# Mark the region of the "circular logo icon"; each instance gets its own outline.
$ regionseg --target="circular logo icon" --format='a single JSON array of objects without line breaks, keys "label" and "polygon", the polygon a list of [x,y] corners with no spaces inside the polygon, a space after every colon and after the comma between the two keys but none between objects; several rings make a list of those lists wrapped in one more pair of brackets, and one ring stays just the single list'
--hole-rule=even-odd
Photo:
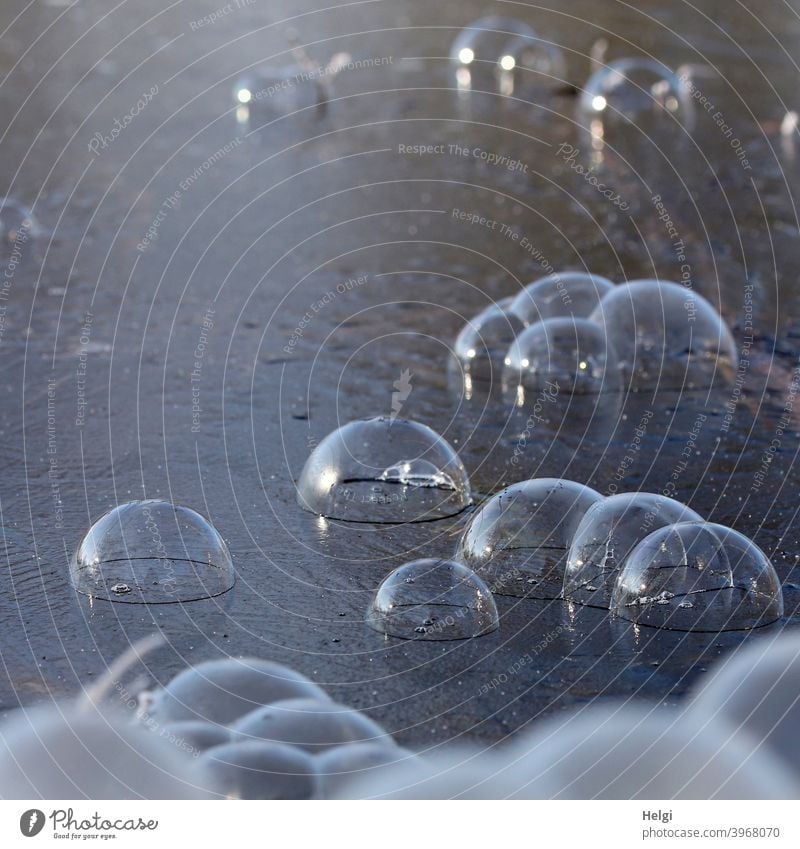
[{"label": "circular logo icon", "polygon": [[22,814],[20,818],[20,829],[23,835],[29,837],[33,837],[39,834],[43,828],[45,823],[45,815],[41,810],[35,809],[30,809]]}]

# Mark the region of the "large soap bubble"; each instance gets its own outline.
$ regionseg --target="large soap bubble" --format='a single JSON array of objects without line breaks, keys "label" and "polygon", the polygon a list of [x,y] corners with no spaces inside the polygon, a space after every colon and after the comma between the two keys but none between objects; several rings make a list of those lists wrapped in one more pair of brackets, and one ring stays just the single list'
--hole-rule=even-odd
[{"label": "large soap bubble", "polygon": [[783,616],[783,599],[780,581],[769,559],[751,540],[730,528],[710,523],[682,523],[664,527],[649,535],[632,550],[619,574],[612,596],[612,609],[618,615],[635,623],[681,631],[720,631],[750,629],[768,624]]},{"label": "large soap bubble", "polygon": [[227,545],[210,523],[194,510],[159,500],[128,502],[103,515],[85,535],[71,564],[71,581],[78,591],[91,597],[125,603],[158,603],[185,602],[210,598],[224,593],[234,585],[235,575]]},{"label": "large soap bubble", "polygon": [[614,284],[605,278],[594,274],[579,272],[558,272],[536,280],[524,288],[512,301],[509,309],[528,326],[544,319],[571,316],[578,318],[588,318],[599,304],[602,298],[614,288]]},{"label": "large soap bubble", "polygon": [[505,359],[504,384],[510,387],[520,385],[529,391],[548,390],[557,395],[593,395],[619,392],[621,387],[619,366],[614,349],[608,338],[597,325],[585,319],[569,318],[552,318],[533,324],[517,336],[510,346]]},{"label": "large soap bubble", "polygon": [[476,637],[496,630],[499,623],[497,609],[491,593],[482,580],[463,565],[450,560],[420,559],[407,564],[391,572],[381,584],[368,610],[367,621],[372,628],[386,634],[407,639],[448,640]]},{"label": "large soap bubble", "polygon": [[523,323],[518,316],[509,311],[511,304],[511,298],[506,298],[489,306],[467,322],[460,332],[455,342],[453,352],[463,372],[479,378],[487,379],[502,374],[504,359],[510,345],[523,328]]},{"label": "large soap bubble", "polygon": [[697,513],[681,503],[660,494],[638,492],[612,495],[592,505],[586,513],[577,528],[570,547],[565,570],[564,595],[566,599],[590,606],[610,609],[612,592],[619,572],[633,548],[652,532],[667,525],[683,522],[701,522],[701,517]]},{"label": "large soap bubble", "polygon": [[315,755],[330,748],[356,742],[379,742],[385,746],[394,745],[392,738],[378,724],[360,712],[328,700],[302,699],[289,699],[261,707],[240,718],[232,727],[234,740],[258,739],[295,746]]},{"label": "large soap bubble", "polygon": [[[515,19],[496,16],[489,16],[476,21],[462,30],[453,42],[450,52],[450,59],[455,71],[457,87],[462,90],[479,89],[487,91],[496,91],[500,84],[500,76],[503,70],[500,63],[503,58],[514,54],[509,54],[507,49],[520,35],[533,41],[538,40],[535,31],[528,25]],[[511,61],[506,58],[506,66]]]},{"label": "large soap bubble", "polygon": [[217,746],[206,751],[198,761],[206,776],[212,791],[228,799],[267,800],[297,800],[314,798],[317,791],[316,771],[314,761],[307,753],[296,747],[261,741],[248,741]]},{"label": "large soap bubble", "polygon": [[298,502],[305,509],[326,517],[360,522],[391,523],[421,522],[456,515],[471,503],[469,478],[461,460],[449,443],[427,426],[406,420],[380,417],[350,423],[328,435],[307,460],[298,483]]},{"label": "large soap bubble", "polygon": [[254,658],[226,658],[204,662],[183,670],[162,689],[155,692],[147,709],[148,715],[160,724],[193,721],[227,724],[263,705],[294,698],[327,699],[324,691],[300,673],[279,664]]},{"label": "large soap bubble", "polygon": [[712,725],[719,721],[727,721],[737,732],[741,731],[760,743],[796,774],[800,776],[800,750],[797,745],[797,730],[800,725],[800,633],[781,633],[774,638],[763,637],[743,645],[700,681],[688,707],[689,714]]},{"label": "large soap bubble", "polygon": [[463,532],[456,557],[479,574],[494,593],[519,597],[558,598],[562,593],[566,555],[574,533],[585,513],[602,496],[591,488],[569,480],[550,478],[539,478],[512,485],[496,494],[477,511]]},{"label": "large soap bubble", "polygon": [[659,147],[694,129],[694,117],[691,93],[687,83],[663,64],[647,58],[627,58],[614,61],[594,73],[587,82],[579,100],[578,121],[591,135],[594,149],[609,144],[616,147],[629,141],[646,140]]},{"label": "large soap bubble", "polygon": [[612,341],[621,366],[633,390],[672,389],[694,389],[730,384],[734,378],[738,362],[736,346],[729,329],[710,303],[694,291],[674,283],[652,280],[638,280],[617,287],[603,298],[591,317]]}]

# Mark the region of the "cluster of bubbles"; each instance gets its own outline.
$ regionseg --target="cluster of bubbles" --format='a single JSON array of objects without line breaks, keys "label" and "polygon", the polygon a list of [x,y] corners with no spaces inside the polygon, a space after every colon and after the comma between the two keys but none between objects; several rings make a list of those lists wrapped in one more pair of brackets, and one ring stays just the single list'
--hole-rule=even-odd
[{"label": "cluster of bubbles", "polygon": [[591,395],[662,389],[694,389],[731,384],[735,376],[738,358],[735,342],[723,319],[705,298],[685,286],[667,281],[644,279],[617,285],[600,276],[580,272],[558,272],[533,281],[516,296],[494,303],[465,324],[452,348],[461,371],[472,379],[487,380],[502,376],[503,385],[516,395],[557,384],[560,394]]},{"label": "cluster of bubbles", "polygon": [[[71,798],[112,799],[144,798],[321,799],[407,798],[628,799],[677,798],[780,799],[800,796],[800,756],[794,742],[800,715],[800,636],[783,634],[756,640],[739,648],[715,671],[702,677],[680,709],[603,702],[558,715],[490,749],[451,747],[445,754],[412,752],[398,746],[391,736],[364,714],[335,703],[313,682],[287,667],[259,659],[216,659],[185,669],[160,690],[140,695],[135,717],[111,708],[106,699],[122,669],[116,661],[101,682],[74,702],[16,711],[0,723],[0,796],[7,799]],[[128,651],[129,661],[140,656],[140,646]]]}]

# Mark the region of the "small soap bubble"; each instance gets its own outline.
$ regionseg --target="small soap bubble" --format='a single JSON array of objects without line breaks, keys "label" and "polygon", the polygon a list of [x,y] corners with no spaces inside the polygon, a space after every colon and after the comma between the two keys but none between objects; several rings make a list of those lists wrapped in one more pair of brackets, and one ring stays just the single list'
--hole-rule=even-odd
[{"label": "small soap bubble", "polygon": [[490,379],[494,375],[501,376],[504,359],[510,345],[524,326],[519,317],[510,310],[512,299],[506,298],[489,306],[467,322],[456,339],[454,346],[454,354],[463,372],[479,379]]},{"label": "small soap bubble", "polygon": [[498,62],[498,79],[499,89],[501,94],[532,97],[539,92],[543,93],[557,89],[565,84],[566,66],[563,51],[555,44],[537,36],[523,35],[512,39],[503,47]]},{"label": "small soap bubble", "polygon": [[609,280],[594,274],[579,272],[558,272],[539,279],[528,285],[512,300],[509,311],[519,317],[526,326],[545,319],[569,316],[577,318],[589,318],[604,296],[614,288],[614,284]]},{"label": "small soap bubble", "polygon": [[324,110],[328,95],[323,75],[319,69],[309,70],[297,65],[280,68],[269,68],[253,71],[241,77],[235,84],[233,90],[234,109],[237,122],[250,129],[255,129],[285,116],[306,117],[320,117]]},{"label": "small soap bubble", "polygon": [[522,386],[527,390],[534,392],[552,388],[556,394],[577,395],[594,395],[620,392],[621,386],[620,371],[615,351],[609,339],[597,325],[585,319],[571,318],[551,318],[536,323],[525,329],[512,343],[505,358],[504,383],[507,387]]},{"label": "small soap bubble", "polygon": [[210,790],[228,799],[267,800],[294,800],[315,798],[316,792],[316,774],[313,759],[305,752],[292,746],[260,741],[251,741],[217,746],[206,751],[199,759],[198,764],[207,778]]},{"label": "small soap bubble", "polygon": [[320,443],[306,462],[299,480],[297,495],[300,506],[314,513],[331,518],[360,522],[389,523],[419,522],[456,515],[471,503],[469,478],[461,461],[451,446],[430,428],[418,423],[390,417],[381,417],[350,423],[330,434]]},{"label": "small soap bubble", "polygon": [[564,595],[566,599],[590,606],[610,608],[612,592],[619,572],[633,548],[652,532],[667,525],[683,522],[702,522],[701,517],[688,507],[661,494],[638,492],[612,495],[592,505],[586,513],[577,528],[570,547],[565,572]]},{"label": "small soap bubble", "polygon": [[450,51],[450,60],[455,72],[456,84],[460,90],[469,90],[498,91],[501,79],[501,72],[513,70],[513,68],[504,69],[500,64],[503,59],[508,66],[510,54],[506,48],[514,43],[521,36],[533,41],[539,40],[533,28],[523,22],[514,19],[497,16],[489,16],[476,21],[461,31],[454,41]]},{"label": "small soap bubble", "polygon": [[[769,624],[783,616],[783,599],[780,581],[769,559],[751,540],[730,528],[710,523],[681,523],[666,526],[645,537],[630,553],[618,575],[612,596],[612,610],[619,616],[638,624],[675,630],[713,632],[750,629]],[[681,607],[682,602],[692,603],[692,608]]]},{"label": "small soap bubble", "polygon": [[10,197],[0,197],[0,244],[3,248],[2,253],[21,247],[28,238],[37,234],[39,228],[31,210],[20,202]]},{"label": "small soap bubble", "polygon": [[480,578],[463,565],[454,561],[428,558],[414,561],[395,570],[383,580],[367,612],[367,623],[374,629],[384,634],[405,639],[452,640],[481,636],[497,629],[499,623],[498,614],[491,592]]},{"label": "small soap bubble", "polygon": [[378,742],[387,746],[395,745],[392,738],[376,723],[360,712],[328,700],[321,701],[313,698],[302,698],[279,701],[254,710],[240,718],[231,727],[234,740],[256,739],[292,745],[313,754],[319,753],[334,747],[357,742]]},{"label": "small soap bubble", "polygon": [[710,303],[694,291],[675,283],[653,280],[637,280],[615,287],[601,302],[590,317],[612,342],[626,381],[633,391],[683,389],[696,389],[731,385],[735,376],[738,360],[736,345],[729,329]]},{"label": "small soap bubble", "polygon": [[602,497],[598,492],[584,485],[568,480],[553,478],[538,478],[510,486],[493,496],[476,512],[463,532],[455,558],[480,574],[494,594],[550,599],[561,598],[567,553],[575,531],[587,510]]},{"label": "small soap bubble", "polygon": [[578,123],[590,133],[593,148],[599,149],[608,144],[615,148],[626,143],[642,141],[662,147],[667,139],[673,141],[694,129],[694,119],[691,93],[686,81],[659,62],[645,58],[628,58],[614,61],[596,71],[587,82],[579,100]]},{"label": "small soap bubble", "polygon": [[231,589],[235,580],[233,565],[226,543],[206,519],[189,508],[157,500],[124,503],[102,516],[85,535],[71,563],[71,580],[78,592],[95,598],[127,603],[164,603],[185,602],[215,597]]},{"label": "small soap bubble", "polygon": [[163,688],[154,693],[148,711],[148,716],[162,724],[189,721],[197,721],[219,724],[231,723],[260,706],[274,702],[294,698],[327,699],[324,691],[300,673],[279,664],[253,658],[225,658],[203,662],[183,670]]}]

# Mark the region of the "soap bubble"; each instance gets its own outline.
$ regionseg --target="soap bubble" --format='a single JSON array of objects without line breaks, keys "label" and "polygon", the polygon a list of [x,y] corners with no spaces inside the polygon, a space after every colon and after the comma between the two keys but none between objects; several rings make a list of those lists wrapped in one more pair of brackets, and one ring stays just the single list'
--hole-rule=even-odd
[{"label": "soap bubble", "polygon": [[800,788],[797,777],[765,752],[759,741],[737,733],[724,721],[689,715],[685,712],[629,702],[624,705],[609,704],[586,707],[537,725],[515,745],[512,768],[517,777],[506,780],[518,788],[510,798],[547,799],[746,799],[795,798]]},{"label": "soap bubble", "polygon": [[681,126],[690,133],[694,125],[693,105],[690,90],[686,82],[661,63],[647,58],[630,58],[617,60],[598,70],[588,80],[579,100],[578,122],[591,133],[593,147],[600,148],[605,144],[618,145],[624,138],[650,140],[659,147],[663,146],[666,138],[673,139],[682,135]]},{"label": "soap bubble", "polygon": [[350,423],[326,436],[307,460],[298,483],[297,497],[301,507],[319,515],[356,522],[399,523],[426,521],[456,515],[471,504],[469,477],[458,455],[444,439],[427,426],[406,420],[379,417]]},{"label": "soap bubble", "polygon": [[698,294],[678,284],[653,280],[637,280],[614,288],[601,302],[590,317],[612,341],[621,366],[634,391],[653,389],[691,389],[732,384],[738,363],[737,349],[729,329],[710,303]]},{"label": "soap bubble", "polygon": [[614,284],[606,278],[587,273],[577,272],[558,272],[539,279],[525,287],[512,301],[510,311],[520,318],[528,326],[545,319],[569,316],[577,318],[589,318],[604,296],[614,288]]},{"label": "soap bubble", "polygon": [[320,799],[348,798],[348,789],[354,781],[380,781],[383,775],[393,773],[398,768],[416,760],[416,756],[409,752],[396,746],[389,746],[379,743],[352,743],[326,750],[317,757],[316,762]]},{"label": "soap bubble", "polygon": [[103,515],[85,535],[70,566],[72,583],[79,592],[95,598],[127,603],[155,603],[186,602],[218,596],[232,588],[235,578],[231,557],[225,542],[207,520],[191,509],[157,500],[127,502]]},{"label": "soap bubble", "polygon": [[566,65],[562,50],[556,45],[536,36],[524,35],[512,39],[503,47],[498,60],[498,80],[500,92],[506,96],[517,95],[531,95],[538,90],[554,89],[564,84],[566,73]]},{"label": "soap bubble", "polygon": [[283,68],[272,68],[256,70],[240,78],[234,85],[233,97],[237,122],[251,128],[257,128],[283,116],[299,114],[303,116],[319,117],[328,98],[324,80],[317,68],[311,72],[296,65]]},{"label": "soap bubble", "polygon": [[556,394],[582,395],[620,392],[621,385],[619,368],[615,352],[608,338],[597,325],[585,319],[569,318],[552,318],[531,325],[512,342],[505,359],[504,383],[512,387],[519,384],[529,391],[550,390]]},{"label": "soap bubble", "polygon": [[17,247],[30,236],[36,234],[38,228],[31,210],[15,199],[10,197],[0,197],[0,242],[4,247],[4,251],[12,248],[16,243]]},{"label": "soap bubble", "polygon": [[157,727],[159,737],[167,739],[183,751],[195,754],[210,748],[231,742],[229,730],[223,726],[197,720],[188,720]]},{"label": "soap bubble", "polygon": [[92,705],[66,706],[62,704],[17,711],[0,724],[0,799],[73,799],[82,798],[94,800],[203,798],[206,794],[197,788],[196,761],[175,747],[166,745],[153,734],[130,723],[126,716],[108,712]]},{"label": "soap bubble", "polygon": [[393,745],[393,740],[379,725],[360,712],[336,703],[308,698],[286,700],[267,705],[252,711],[239,719],[232,727],[233,739],[257,739],[292,745],[315,754],[330,748],[356,742],[379,742],[384,746]]},{"label": "soap bubble", "polygon": [[511,298],[506,298],[489,306],[467,322],[460,332],[454,344],[454,354],[463,371],[479,378],[488,378],[495,374],[499,376],[502,372],[504,359],[509,346],[523,328],[523,323],[514,313],[510,312]]},{"label": "soap bubble", "polygon": [[463,532],[456,557],[483,577],[493,593],[518,597],[559,598],[562,593],[566,555],[574,533],[587,510],[603,496],[590,488],[572,481],[554,478],[538,478],[510,486],[493,496],[476,512]]},{"label": "soap bubble", "polygon": [[306,752],[291,746],[260,741],[239,742],[210,748],[198,761],[209,779],[210,789],[228,799],[267,800],[294,800],[315,798],[316,792],[316,775],[314,761]]},{"label": "soap bubble", "polygon": [[730,528],[710,523],[682,523],[667,526],[650,534],[632,550],[619,574],[612,596],[612,609],[617,615],[634,623],[682,631],[703,631],[712,632],[749,629],[769,624],[783,616],[783,601],[781,585],[774,568],[764,553],[748,538]]},{"label": "soap bubble", "polygon": [[587,511],[577,528],[570,547],[565,571],[564,598],[590,606],[610,609],[612,591],[619,572],[633,548],[652,532],[667,525],[683,522],[702,522],[701,517],[694,511],[679,502],[659,494],[638,492],[615,494],[595,503]]},{"label": "soap bubble", "polygon": [[689,714],[710,725],[723,720],[733,727],[736,734],[741,732],[760,743],[796,774],[800,776],[800,751],[796,745],[798,728],[800,724],[800,635],[796,633],[781,633],[775,639],[763,637],[743,645],[700,680],[688,707]]},{"label": "soap bubble", "polygon": [[450,59],[455,71],[457,87],[462,90],[479,89],[487,91],[497,91],[501,72],[500,60],[507,56],[506,47],[515,42],[517,37],[522,36],[535,41],[537,37],[535,31],[525,23],[514,19],[497,16],[488,16],[476,21],[462,30],[453,42],[450,52]]},{"label": "soap bubble", "polygon": [[406,639],[449,640],[476,637],[496,630],[499,624],[498,613],[491,593],[482,580],[463,565],[450,560],[420,559],[404,565],[390,573],[381,584],[367,612],[367,623],[374,629],[385,634]]},{"label": "soap bubble", "polygon": [[155,692],[147,711],[149,716],[161,723],[173,723],[191,720],[222,724],[227,724],[238,719],[258,707],[269,703],[296,698],[324,700],[328,697],[322,689],[299,673],[279,664],[252,658],[227,658],[204,662],[186,669],[173,678],[164,688]]}]

